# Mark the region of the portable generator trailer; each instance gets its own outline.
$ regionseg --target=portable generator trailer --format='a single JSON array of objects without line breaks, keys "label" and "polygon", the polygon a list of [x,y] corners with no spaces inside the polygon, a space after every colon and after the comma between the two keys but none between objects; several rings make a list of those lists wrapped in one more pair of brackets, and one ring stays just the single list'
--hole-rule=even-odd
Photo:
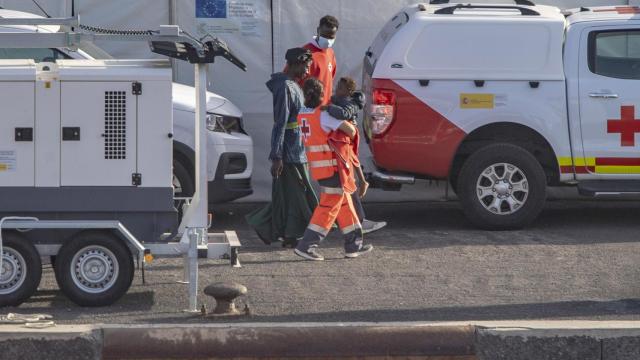
[{"label": "portable generator trailer", "polygon": [[240,244],[234,231],[217,234],[208,234],[206,166],[206,66],[221,56],[245,71],[247,67],[232,54],[225,43],[213,37],[197,40],[174,26],[161,26],[158,31],[121,31],[84,26],[73,18],[0,19],[0,25],[62,25],[58,33],[0,33],[0,48],[75,48],[84,43],[98,40],[119,41],[147,41],[153,52],[192,63],[195,68],[196,102],[195,151],[196,159],[195,194],[188,202],[182,220],[178,226],[172,186],[172,143],[171,72],[168,60],[64,60],[36,63],[31,60],[0,60],[0,105],[4,112],[0,124],[0,278],[0,306],[17,306],[36,292],[41,276],[41,257],[52,256],[57,281],[62,291],[75,303],[85,306],[103,306],[113,303],[126,293],[133,279],[135,257],[144,264],[155,256],[184,256],[184,281],[188,281],[189,311],[197,311],[198,252],[204,250],[209,258],[229,258],[234,266],[240,266],[236,255]]}]

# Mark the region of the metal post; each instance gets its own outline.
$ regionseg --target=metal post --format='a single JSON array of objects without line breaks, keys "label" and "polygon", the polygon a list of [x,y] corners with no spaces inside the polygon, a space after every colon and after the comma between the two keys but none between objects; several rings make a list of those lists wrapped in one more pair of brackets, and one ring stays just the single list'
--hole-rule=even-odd
[{"label": "metal post", "polygon": [[[176,0],[168,0],[169,14],[169,25],[177,25],[177,9]],[[174,82],[177,80],[177,69],[178,65],[176,59],[172,58],[170,58],[172,69],[172,78]]]},{"label": "metal post", "polygon": [[189,261],[189,280],[188,289],[189,305],[188,312],[197,312],[197,301],[198,279],[198,263],[197,244],[200,231],[196,229],[189,229],[191,233],[190,234],[190,238],[188,254]]},{"label": "metal post", "polygon": [[208,210],[207,155],[206,103],[207,79],[207,64],[195,64],[195,71],[196,102],[195,131],[195,192],[191,205],[188,210],[189,221],[186,225],[188,238],[189,286],[189,311],[197,311],[198,267],[198,256],[197,245],[208,232]]}]

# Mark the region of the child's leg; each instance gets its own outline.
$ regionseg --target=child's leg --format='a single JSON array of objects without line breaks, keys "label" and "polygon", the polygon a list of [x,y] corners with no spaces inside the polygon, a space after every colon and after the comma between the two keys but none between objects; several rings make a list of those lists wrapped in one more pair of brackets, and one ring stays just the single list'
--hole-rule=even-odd
[{"label": "child's leg", "polygon": [[329,188],[322,187],[319,204],[317,208],[315,209],[309,225],[304,234],[303,238],[296,248],[301,251],[306,251],[312,246],[317,246],[326,236],[329,232],[339,213],[344,194],[341,189]]},{"label": "child's leg", "polygon": [[345,243],[344,245],[346,253],[351,253],[359,251],[363,244],[363,239],[362,228],[353,204],[351,194],[346,194],[345,192],[337,218],[338,225],[343,233]]}]

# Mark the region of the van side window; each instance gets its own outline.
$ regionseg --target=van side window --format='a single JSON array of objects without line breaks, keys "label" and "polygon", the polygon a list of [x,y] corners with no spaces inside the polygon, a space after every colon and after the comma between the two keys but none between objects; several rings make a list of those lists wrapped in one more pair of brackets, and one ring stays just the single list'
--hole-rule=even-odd
[{"label": "van side window", "polygon": [[60,51],[56,49],[46,48],[0,48],[0,59],[32,59],[36,62],[53,62],[58,59],[70,59],[70,57]]},{"label": "van side window", "polygon": [[610,31],[592,32],[589,36],[589,67],[592,73],[608,77],[623,79],[640,79],[640,30],[624,31]]}]

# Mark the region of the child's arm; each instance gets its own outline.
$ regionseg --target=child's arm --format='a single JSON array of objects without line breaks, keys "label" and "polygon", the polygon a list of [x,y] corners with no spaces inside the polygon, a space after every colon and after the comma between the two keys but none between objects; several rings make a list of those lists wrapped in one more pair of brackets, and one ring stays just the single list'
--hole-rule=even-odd
[{"label": "child's arm", "polygon": [[361,166],[357,166],[356,173],[359,179],[358,194],[362,199],[365,196],[369,186],[369,183],[367,182],[365,177]]},{"label": "child's arm", "polygon": [[342,121],[338,129],[344,133],[352,139],[356,138],[357,131],[356,127],[350,122],[348,121]]},{"label": "child's arm", "polygon": [[333,117],[340,120],[350,120],[356,116],[358,112],[358,109],[356,105],[352,104],[347,105],[343,107],[331,104],[327,106],[328,113]]}]

